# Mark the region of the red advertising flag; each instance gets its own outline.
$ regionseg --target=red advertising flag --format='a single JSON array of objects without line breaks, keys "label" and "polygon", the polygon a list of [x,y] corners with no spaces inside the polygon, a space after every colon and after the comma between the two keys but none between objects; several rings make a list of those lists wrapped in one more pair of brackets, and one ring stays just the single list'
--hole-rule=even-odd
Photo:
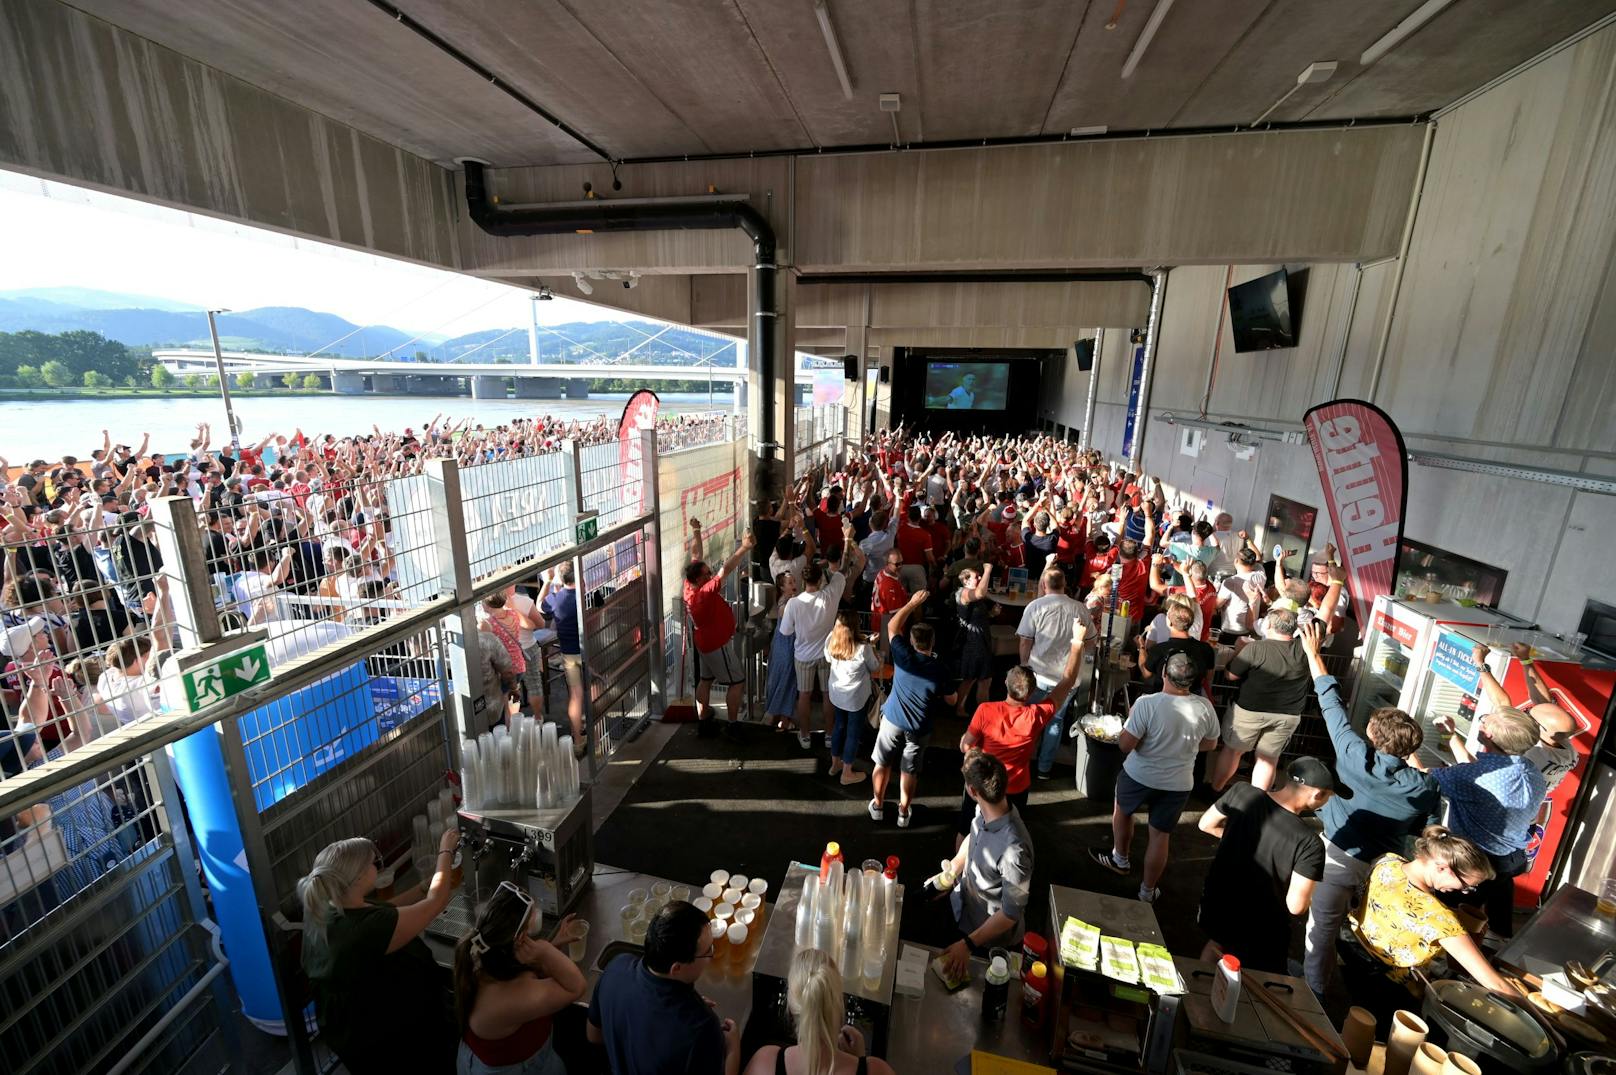
[{"label": "red advertising flag", "polygon": [[641,433],[655,426],[660,404],[659,397],[652,390],[642,389],[635,392],[626,403],[620,422],[618,433],[620,450],[620,477],[626,501],[635,505],[637,512],[645,509],[644,461]]},{"label": "red advertising flag", "polygon": [[1368,625],[1375,597],[1393,591],[1407,502],[1407,456],[1401,434],[1389,416],[1369,402],[1341,398],[1309,409],[1303,420],[1317,466],[1339,553],[1346,572],[1358,623]]}]

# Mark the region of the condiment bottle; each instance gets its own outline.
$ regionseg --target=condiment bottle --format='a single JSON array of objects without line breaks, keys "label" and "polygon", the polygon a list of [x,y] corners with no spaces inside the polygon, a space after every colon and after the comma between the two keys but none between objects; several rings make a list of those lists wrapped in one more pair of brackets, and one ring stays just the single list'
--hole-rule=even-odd
[{"label": "condiment bottle", "polygon": [[832,841],[827,843],[821,859],[819,874],[819,881],[822,886],[827,882],[832,863],[840,861],[842,857],[839,843]]},{"label": "condiment bottle", "polygon": [[1047,966],[1040,961],[1033,963],[1029,973],[1023,982],[1022,1020],[1026,1025],[1036,1028],[1044,1022],[1049,983]]},{"label": "condiment bottle", "polygon": [[1033,964],[1039,962],[1048,962],[1049,944],[1043,936],[1029,930],[1023,937],[1022,979],[1030,975]]},{"label": "condiment bottle", "polygon": [[996,1022],[1003,1019],[1007,1009],[1010,972],[1005,956],[1001,953],[992,957],[985,979],[981,1016],[984,1022]]},{"label": "condiment bottle", "polygon": [[1214,1011],[1220,1019],[1226,1023],[1232,1023],[1236,1015],[1241,988],[1241,964],[1235,955],[1224,955],[1218,962],[1211,990],[1211,1001]]}]

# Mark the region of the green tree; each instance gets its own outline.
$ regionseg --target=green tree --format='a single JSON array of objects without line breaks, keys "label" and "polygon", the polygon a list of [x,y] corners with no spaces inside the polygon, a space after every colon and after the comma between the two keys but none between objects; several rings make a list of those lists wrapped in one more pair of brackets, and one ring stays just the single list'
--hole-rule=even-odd
[{"label": "green tree", "polygon": [[301,377],[294,371],[282,374],[281,380],[285,387],[289,389],[295,389],[301,384]]},{"label": "green tree", "polygon": [[209,389],[217,389],[219,386],[219,378],[215,375],[208,375],[202,379],[202,386]]},{"label": "green tree", "polygon": [[251,388],[254,386],[255,377],[253,371],[242,371],[236,375],[236,382],[237,386],[244,389]]},{"label": "green tree", "polygon": [[323,382],[319,375],[314,373],[309,373],[304,376],[302,382],[303,388],[307,390],[317,390],[323,387]]},{"label": "green tree", "polygon": [[15,369],[15,375],[20,386],[27,388],[38,387],[44,383],[41,374],[37,367],[30,365],[18,365]]},{"label": "green tree", "polygon": [[83,385],[88,388],[100,388],[110,386],[113,382],[109,376],[95,370],[89,370],[84,373],[82,379]]},{"label": "green tree", "polygon": [[45,363],[40,369],[40,373],[46,384],[52,387],[69,387],[77,382],[71,369],[61,361],[54,359]]},{"label": "green tree", "polygon": [[192,389],[200,388],[202,384],[202,378],[200,374],[188,374],[183,377],[183,382],[186,387]]},{"label": "green tree", "polygon": [[167,391],[175,383],[175,375],[165,366],[159,364],[152,367],[150,377],[150,383],[155,388]]}]

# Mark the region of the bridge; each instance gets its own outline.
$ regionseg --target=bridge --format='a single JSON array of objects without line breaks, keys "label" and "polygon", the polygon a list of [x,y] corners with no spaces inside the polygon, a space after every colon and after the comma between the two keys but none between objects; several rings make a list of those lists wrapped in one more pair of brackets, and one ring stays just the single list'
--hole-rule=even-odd
[{"label": "bridge", "polygon": [[[247,372],[265,376],[314,373],[329,378],[332,391],[339,394],[390,393],[433,395],[457,394],[462,380],[468,382],[472,398],[506,398],[508,380],[513,382],[516,399],[587,399],[591,380],[606,378],[648,382],[687,380],[730,384],[744,406],[746,399],[746,367],[741,366],[622,364],[601,361],[584,363],[534,364],[420,362],[388,359],[355,359],[302,355],[281,355],[223,351],[222,361],[226,376]],[[153,359],[177,376],[217,373],[213,351],[166,349],[153,351]],[[813,369],[798,369],[796,376],[799,396],[813,380]]]}]

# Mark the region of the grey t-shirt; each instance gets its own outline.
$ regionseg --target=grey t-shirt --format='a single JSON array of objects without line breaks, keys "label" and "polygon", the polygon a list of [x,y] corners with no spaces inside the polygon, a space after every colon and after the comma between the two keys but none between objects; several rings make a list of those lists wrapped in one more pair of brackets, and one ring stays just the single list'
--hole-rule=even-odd
[{"label": "grey t-shirt", "polygon": [[1122,730],[1140,740],[1139,745],[1124,758],[1123,769],[1134,780],[1148,787],[1166,791],[1188,791],[1194,788],[1194,763],[1201,741],[1218,735],[1220,727],[1215,710],[1207,699],[1199,695],[1175,695],[1162,692],[1142,696],[1134,704]]},{"label": "grey t-shirt", "polygon": [[973,931],[1001,910],[1016,923],[1010,933],[994,939],[995,944],[1014,943],[1022,938],[1033,869],[1033,851],[1031,839],[1016,808],[992,822],[985,820],[979,806],[972,822],[964,874],[951,895],[951,903],[958,926],[962,931]]}]

